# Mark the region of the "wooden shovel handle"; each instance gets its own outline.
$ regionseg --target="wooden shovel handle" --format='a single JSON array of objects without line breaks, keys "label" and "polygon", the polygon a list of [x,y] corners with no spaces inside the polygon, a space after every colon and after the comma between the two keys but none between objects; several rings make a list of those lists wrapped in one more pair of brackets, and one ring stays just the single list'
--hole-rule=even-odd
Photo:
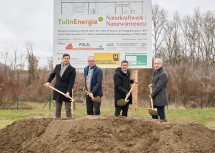
[{"label": "wooden shovel handle", "polygon": [[128,92],[126,96],[125,100],[126,102],[128,98],[133,89],[135,85],[135,83],[134,83],[131,88],[129,92]]},{"label": "wooden shovel handle", "polygon": [[[151,96],[150,100],[151,104],[151,108],[153,109],[154,108],[153,104],[153,100]],[[149,86],[150,92],[150,96],[152,92],[152,86]]]},{"label": "wooden shovel handle", "polygon": [[[89,95],[90,94],[85,88],[85,92]],[[95,98],[93,96],[90,98]]]},{"label": "wooden shovel handle", "polygon": [[[52,89],[65,96],[66,96],[66,94],[55,88],[50,85],[51,86],[47,86]],[[75,100],[71,97],[69,95],[68,98],[69,98],[73,101]]]}]

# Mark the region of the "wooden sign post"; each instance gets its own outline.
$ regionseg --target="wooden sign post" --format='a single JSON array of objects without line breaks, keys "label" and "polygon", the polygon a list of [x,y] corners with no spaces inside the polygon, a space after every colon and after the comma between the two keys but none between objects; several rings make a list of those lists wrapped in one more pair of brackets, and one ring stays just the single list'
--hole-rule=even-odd
[{"label": "wooden sign post", "polygon": [[[138,107],[138,83],[134,88],[132,94],[132,115],[135,115],[136,108]],[[136,82],[138,82],[138,69],[134,69],[130,70],[132,71],[131,75],[131,79],[135,79]]]}]

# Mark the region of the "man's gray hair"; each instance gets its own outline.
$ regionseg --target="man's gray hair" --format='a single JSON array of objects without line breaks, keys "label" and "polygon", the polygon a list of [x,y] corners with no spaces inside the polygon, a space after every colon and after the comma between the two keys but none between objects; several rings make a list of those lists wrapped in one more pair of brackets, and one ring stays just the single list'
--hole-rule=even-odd
[{"label": "man's gray hair", "polygon": [[90,56],[89,55],[88,60],[91,58],[95,59],[93,60],[96,61],[96,60],[94,56]]},{"label": "man's gray hair", "polygon": [[90,58],[94,58],[95,60],[94,56],[89,56],[88,59]]},{"label": "man's gray hair", "polygon": [[162,66],[163,64],[163,60],[160,58],[155,58],[154,61],[158,61]]}]

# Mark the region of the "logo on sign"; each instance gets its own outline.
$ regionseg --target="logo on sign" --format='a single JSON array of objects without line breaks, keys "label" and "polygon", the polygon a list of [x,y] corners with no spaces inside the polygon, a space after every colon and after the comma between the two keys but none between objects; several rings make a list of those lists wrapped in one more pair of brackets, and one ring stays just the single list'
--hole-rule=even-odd
[{"label": "logo on sign", "polygon": [[113,54],[113,59],[114,61],[118,61],[119,59],[118,54]]}]

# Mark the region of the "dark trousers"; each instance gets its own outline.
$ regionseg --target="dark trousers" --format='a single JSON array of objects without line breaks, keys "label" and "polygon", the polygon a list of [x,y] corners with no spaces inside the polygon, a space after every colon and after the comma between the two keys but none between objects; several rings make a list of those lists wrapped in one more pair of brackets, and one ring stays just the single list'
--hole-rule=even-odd
[{"label": "dark trousers", "polygon": [[[63,102],[57,102],[56,100],[56,113],[55,111],[56,118],[60,118],[61,117],[61,113],[62,105]],[[71,117],[72,116],[71,113],[71,102],[65,102],[66,114],[67,117]]]},{"label": "dark trousers", "polygon": [[115,116],[119,116],[121,111],[122,111],[122,116],[123,116],[127,117],[128,113],[129,104],[128,103],[124,106],[115,106]]},{"label": "dark trousers", "polygon": [[158,114],[158,115],[152,115],[153,120],[154,119],[158,119],[158,116],[159,116],[161,120],[165,120],[166,119],[165,114],[165,106],[155,106],[154,104],[154,108],[157,108]]},{"label": "dark trousers", "polygon": [[91,100],[91,99],[87,94],[86,99],[86,103],[87,115],[100,115],[100,110],[101,102],[95,102]]}]

